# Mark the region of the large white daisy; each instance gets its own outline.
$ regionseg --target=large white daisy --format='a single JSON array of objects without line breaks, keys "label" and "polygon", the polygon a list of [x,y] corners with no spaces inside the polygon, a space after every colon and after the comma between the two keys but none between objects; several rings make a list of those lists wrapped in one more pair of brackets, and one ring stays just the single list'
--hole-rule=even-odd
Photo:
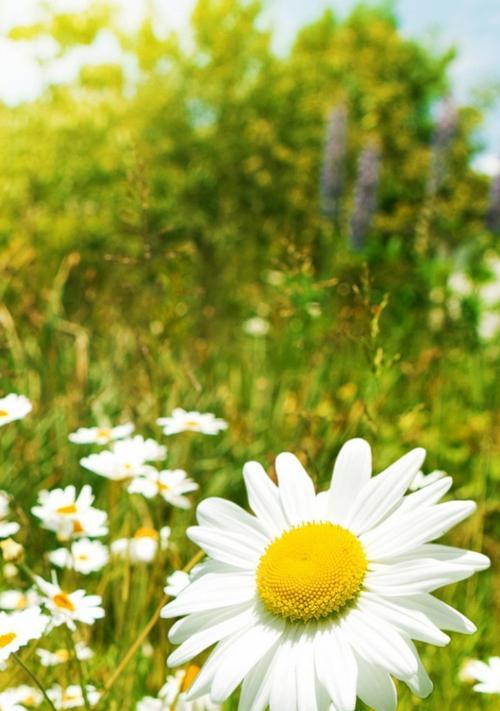
[{"label": "large white daisy", "polygon": [[426,697],[433,688],[412,640],[446,646],[450,639],[443,629],[471,633],[476,629],[468,619],[430,594],[438,587],[465,578],[490,564],[482,554],[430,543],[475,510],[473,501],[438,502],[452,485],[449,476],[405,497],[406,490],[420,468],[426,452],[417,448],[371,479],[371,452],[365,440],[353,439],[342,448],[335,465],[329,490],[317,495],[310,477],[292,453],[279,454],[276,463],[277,487],[258,463],[250,462],[243,468],[252,515],[231,502],[216,498],[206,499],[196,509],[199,526],[188,529],[188,534],[210,557],[195,570],[192,583],[164,608],[163,617],[185,616],[170,628],[170,641],[181,645],[168,657],[170,666],[182,665],[216,643],[215,647],[187,694],[189,700],[210,692],[213,703],[222,703],[243,681],[239,711],[262,711],[269,705],[271,711],[354,711],[357,696],[377,711],[394,711],[397,701],[393,676],[404,681],[417,696]]}]

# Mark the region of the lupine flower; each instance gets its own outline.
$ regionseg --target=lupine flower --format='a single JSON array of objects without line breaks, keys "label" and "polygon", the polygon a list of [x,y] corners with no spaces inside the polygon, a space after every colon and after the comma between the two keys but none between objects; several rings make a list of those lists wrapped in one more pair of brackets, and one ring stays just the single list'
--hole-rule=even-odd
[{"label": "lupine flower", "polygon": [[11,393],[0,399],[0,427],[15,420],[23,419],[32,409],[32,404],[25,396]]},{"label": "lupine flower", "polygon": [[26,707],[30,708],[37,707],[43,702],[43,696],[39,690],[27,685],[20,686],[7,689],[0,694],[0,709],[3,711],[25,711]]},{"label": "lupine flower", "polygon": [[89,574],[101,570],[107,563],[109,559],[109,552],[107,547],[100,542],[84,538],[76,540],[72,543],[70,549],[62,548],[49,552],[48,557],[50,562],[58,567],[63,568],[70,569],[83,574]]},{"label": "lupine flower", "polygon": [[490,565],[487,556],[430,542],[475,511],[472,500],[438,503],[451,484],[451,478],[441,479],[405,497],[405,493],[423,463],[425,451],[414,449],[372,479],[370,447],[364,440],[356,439],[345,444],[336,460],[330,489],[317,495],[310,477],[293,454],[283,453],[276,458],[277,487],[258,463],[250,462],[243,471],[253,516],[231,502],[216,498],[204,500],[197,508],[198,526],[188,529],[188,535],[210,558],[200,565],[196,579],[162,610],[165,617],[186,616],[170,629],[170,642],[181,645],[167,659],[170,666],[182,665],[209,647],[218,643],[188,691],[188,701],[210,692],[211,702],[222,703],[243,681],[239,709],[267,707],[303,711],[312,707],[354,710],[357,696],[376,711],[396,708],[396,691],[391,676],[403,680],[417,696],[426,697],[433,687],[411,639],[443,646],[451,640],[441,629],[472,633],[476,629],[472,622],[430,593],[441,586],[461,580]]},{"label": "lupine flower", "polygon": [[68,436],[69,441],[76,444],[91,444],[106,445],[115,440],[126,438],[130,437],[135,428],[131,422],[113,427],[106,427],[106,426],[86,428],[82,427]]},{"label": "lupine flower", "polygon": [[142,475],[134,478],[128,487],[129,493],[141,494],[148,498],[152,498],[157,495],[161,496],[170,504],[180,508],[187,509],[191,507],[191,501],[184,495],[199,489],[198,484],[188,477],[186,471],[179,469],[158,471],[150,466]]},{"label": "lupine flower", "polygon": [[410,483],[409,488],[410,491],[415,491],[431,484],[432,484],[442,478],[446,477],[446,472],[441,470],[435,470],[426,475],[421,471],[417,472],[412,482]]},{"label": "lupine flower", "polygon": [[[64,688],[57,684],[55,684],[47,690],[47,694],[57,710],[77,708],[84,705],[84,700],[82,690],[79,685],[71,685]],[[101,693],[97,691],[95,687],[91,685],[86,685],[86,692],[90,705],[95,705],[100,699]]]},{"label": "lupine flower", "polygon": [[351,248],[356,251],[363,247],[365,238],[370,228],[376,209],[380,156],[378,148],[372,145],[364,148],[359,158],[358,165],[358,172],[355,190],[353,213],[351,219],[350,240]]},{"label": "lupine flower", "polygon": [[111,544],[111,549],[112,553],[121,557],[127,558],[133,563],[151,563],[155,558],[159,549],[164,550],[168,547],[171,530],[167,525],[158,531],[149,527],[142,527],[137,530],[132,538],[123,538],[115,540]]},{"label": "lupine flower", "polygon": [[68,540],[74,537],[99,537],[107,534],[107,513],[92,507],[94,496],[90,485],[84,485],[77,497],[76,489],[72,484],[63,489],[59,488],[48,491],[39,491],[38,504],[31,509],[33,515],[40,519],[44,528],[55,532],[60,540]]},{"label": "lupine flower", "polygon": [[166,436],[186,431],[197,432],[208,435],[215,435],[228,428],[225,420],[215,417],[213,413],[201,413],[197,411],[186,411],[181,408],[175,408],[170,417],[166,417],[158,418],[156,422],[163,427],[163,432]]},{"label": "lupine flower", "polygon": [[330,217],[338,217],[340,210],[340,201],[344,184],[345,170],[345,162],[347,147],[347,111],[345,106],[338,106],[330,110],[327,122],[320,185],[320,201],[323,214]]},{"label": "lupine flower", "polygon": [[57,576],[53,573],[52,582],[47,581],[36,575],[36,583],[42,594],[42,602],[51,616],[51,626],[56,627],[64,624],[71,630],[76,630],[76,622],[92,625],[96,620],[101,619],[105,616],[105,612],[101,605],[103,599],[98,595],[87,595],[86,591],[82,589],[71,592],[64,591],[58,583]]},{"label": "lupine flower", "polygon": [[481,693],[494,694],[500,694],[500,657],[490,657],[487,662],[476,660],[468,660],[463,666],[460,673],[460,677],[462,681],[471,681],[476,680],[479,682],[473,686],[474,690]]},{"label": "lupine flower", "polygon": [[[71,660],[72,654],[69,649],[63,648],[59,649],[53,652],[38,648],[36,653],[40,660],[40,664],[45,667],[51,667],[66,663]],[[93,657],[93,653],[91,649],[82,642],[78,642],[75,646],[77,657],[80,661],[84,661]]]},{"label": "lupine flower", "polygon": [[11,654],[16,652],[22,647],[26,645],[32,640],[41,638],[47,627],[48,618],[42,614],[40,607],[36,606],[20,612],[7,613],[0,611],[0,662],[5,661]]},{"label": "lupine flower", "polygon": [[185,588],[189,585],[190,581],[190,575],[182,570],[177,570],[168,576],[166,580],[167,585],[164,588],[165,594],[171,597],[175,597]]},{"label": "lupine flower", "polygon": [[39,595],[35,590],[31,589],[24,591],[12,589],[0,592],[0,608],[4,610],[23,610],[28,608],[37,606],[40,601]]},{"label": "lupine flower", "polygon": [[152,439],[145,440],[142,436],[138,435],[132,438],[116,441],[112,446],[110,451],[103,451],[81,459],[80,464],[85,468],[99,475],[114,481],[123,481],[139,475],[144,471],[147,462],[163,460],[166,456],[167,449]]}]

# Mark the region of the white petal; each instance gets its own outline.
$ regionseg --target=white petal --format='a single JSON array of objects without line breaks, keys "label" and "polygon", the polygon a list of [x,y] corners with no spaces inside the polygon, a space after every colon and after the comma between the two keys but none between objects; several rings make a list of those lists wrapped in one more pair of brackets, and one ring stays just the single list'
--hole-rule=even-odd
[{"label": "white petal", "polygon": [[410,597],[402,598],[394,598],[400,606],[418,610],[425,614],[438,628],[461,633],[470,634],[476,632],[476,626],[467,618],[458,611],[445,603],[429,594],[422,594]]},{"label": "white petal", "polygon": [[433,691],[433,684],[424,667],[419,657],[417,650],[411,641],[407,640],[408,644],[414,653],[418,663],[418,670],[416,674],[405,682],[414,694],[421,698],[426,698]]},{"label": "white petal", "polygon": [[275,666],[278,652],[272,647],[249,672],[243,681],[239,704],[238,711],[264,711],[268,706]]},{"label": "white petal", "polygon": [[314,646],[315,654],[315,662],[318,676],[321,682],[326,688],[335,706],[338,711],[353,711],[356,703],[357,665],[351,648],[345,639],[341,631],[331,626],[319,626]]},{"label": "white petal", "polygon": [[405,556],[400,556],[406,560],[415,560],[419,558],[430,558],[465,567],[469,567],[474,571],[479,571],[487,569],[491,563],[490,559],[486,556],[478,552],[463,549],[440,544],[427,543],[422,545],[415,549],[408,552]]},{"label": "white petal", "polygon": [[356,655],[359,669],[357,689],[357,693],[361,700],[368,706],[378,711],[395,711],[397,706],[397,695],[396,688],[389,674],[383,669],[373,664],[367,662],[361,657]]},{"label": "white petal", "polygon": [[375,561],[405,553],[426,542],[444,535],[450,528],[473,513],[476,507],[473,501],[451,501],[433,506],[423,512],[420,508],[402,516],[397,512],[377,527],[361,536],[361,541],[369,560]]},{"label": "white petal", "polygon": [[383,668],[400,678],[408,678],[417,673],[418,666],[414,656],[410,651],[399,633],[392,627],[381,619],[370,614],[353,609],[341,622],[341,628],[346,634],[348,640],[357,652],[367,661]]},{"label": "white petal", "polygon": [[243,474],[248,495],[249,505],[272,538],[279,536],[288,526],[282,507],[277,486],[271,480],[261,465],[256,462],[248,462],[243,469]]},{"label": "white petal", "polygon": [[218,528],[227,530],[241,535],[252,540],[258,541],[259,548],[265,548],[270,542],[269,537],[266,533],[265,529],[258,519],[246,512],[239,506],[230,501],[221,498],[211,497],[203,501],[198,505],[196,513],[198,522],[201,526]]},{"label": "white petal", "polygon": [[332,479],[329,491],[328,510],[328,516],[334,522],[342,525],[347,521],[354,502],[361,489],[370,480],[372,467],[370,446],[365,440],[358,438],[347,441],[341,449],[335,462]]},{"label": "white petal", "polygon": [[192,635],[171,653],[166,663],[171,667],[178,666],[190,660],[215,643],[243,629],[247,629],[256,622],[256,615],[254,609],[249,608],[236,615],[218,622],[215,619],[211,626],[200,630]]},{"label": "white petal", "polygon": [[187,536],[213,558],[221,562],[236,566],[245,570],[255,570],[259,560],[265,548],[256,541],[229,531],[194,526],[188,528],[186,532]]},{"label": "white petal", "polygon": [[470,577],[474,572],[471,568],[429,559],[412,560],[391,565],[382,565],[375,570],[369,571],[366,575],[364,582],[365,589],[383,595],[411,595],[429,592],[448,584]]},{"label": "white petal", "polygon": [[163,608],[162,616],[168,618],[234,605],[250,601],[255,598],[255,580],[254,575],[242,573],[238,574],[208,574],[193,582],[179,594],[177,598]]},{"label": "white petal", "polygon": [[444,477],[429,485],[415,492],[404,497],[398,510],[398,514],[402,512],[408,512],[423,506],[429,506],[437,503],[447,492],[450,488],[453,482],[452,477]]},{"label": "white petal", "polygon": [[385,599],[375,594],[363,592],[358,598],[357,607],[362,611],[366,611],[380,617],[390,624],[396,627],[399,631],[413,639],[443,647],[450,642],[449,636],[440,631],[438,627],[431,622],[425,614],[408,606],[404,607],[399,606],[393,599]]},{"label": "white petal", "polygon": [[168,635],[169,641],[173,644],[181,644],[193,635],[200,631],[238,615],[246,610],[248,610],[255,604],[252,602],[247,602],[239,605],[229,606],[219,609],[195,613],[190,614],[176,621],[170,629]]},{"label": "white petal", "polygon": [[293,646],[293,634],[287,629],[287,635],[283,639],[276,651],[276,658],[269,703],[269,711],[297,711],[297,703],[296,686],[293,675],[295,670],[295,656]]},{"label": "white petal", "polygon": [[296,673],[297,695],[297,707],[298,711],[317,711],[316,688],[316,673],[314,659],[314,625],[306,625],[299,635],[295,642],[296,654]]},{"label": "white petal", "polygon": [[385,518],[400,502],[410,483],[419,469],[425,457],[425,450],[418,448],[409,452],[367,483],[358,494],[351,510],[351,514],[346,522],[351,530],[358,535],[373,528]]},{"label": "white petal", "polygon": [[267,616],[236,639],[228,649],[215,674],[212,682],[210,696],[215,703],[222,703],[237,687],[245,676],[255,665],[279,640],[282,634],[285,624],[284,620],[280,620]]},{"label": "white petal", "polygon": [[219,643],[211,653],[201,668],[194,680],[186,695],[186,700],[190,701],[209,692],[214,676],[227,656],[228,652],[234,643],[246,633],[245,629],[238,633],[227,638]]},{"label": "white petal", "polygon": [[279,491],[282,504],[288,523],[292,525],[314,520],[315,512],[315,489],[312,481],[300,462],[293,454],[284,451],[276,459],[276,469],[279,485]]}]

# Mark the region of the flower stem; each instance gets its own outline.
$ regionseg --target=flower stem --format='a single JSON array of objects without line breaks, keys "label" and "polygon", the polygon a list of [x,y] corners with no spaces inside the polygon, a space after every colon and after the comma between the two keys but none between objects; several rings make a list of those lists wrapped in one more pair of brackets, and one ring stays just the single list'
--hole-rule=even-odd
[{"label": "flower stem", "polygon": [[91,707],[89,702],[83,668],[81,661],[78,656],[76,645],[72,634],[68,627],[66,627],[66,631],[68,640],[69,647],[70,647],[77,670],[85,708],[88,711],[90,711]]},{"label": "flower stem", "polygon": [[38,688],[42,694],[45,700],[52,710],[57,711],[54,705],[48,696],[44,688],[41,683],[31,670],[27,667],[17,654],[13,653],[15,654],[12,655],[18,664],[24,671],[27,675]]}]

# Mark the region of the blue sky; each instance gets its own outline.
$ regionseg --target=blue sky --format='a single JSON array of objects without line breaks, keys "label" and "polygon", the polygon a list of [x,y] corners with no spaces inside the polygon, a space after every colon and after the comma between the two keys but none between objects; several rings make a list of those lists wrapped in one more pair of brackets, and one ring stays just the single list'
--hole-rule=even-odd
[{"label": "blue sky", "polygon": [[[458,57],[453,66],[452,73],[454,92],[459,101],[468,101],[477,86],[495,82],[500,86],[500,22],[500,0],[394,0],[403,33],[427,43],[432,47],[442,48],[457,46]],[[0,94],[0,98],[11,103],[36,95],[43,83],[43,77],[36,63],[33,48],[8,41],[2,35],[15,22],[26,22],[33,18],[42,4],[42,0],[0,0]],[[300,26],[317,18],[328,6],[343,16],[356,5],[356,0],[267,0],[265,18],[274,27],[276,49],[281,52],[289,45]],[[153,0],[165,27],[182,28],[187,22],[194,0]],[[500,102],[488,113],[483,132],[488,154],[500,154]],[[112,57],[117,50],[109,43],[103,42],[94,50],[93,61],[101,61]],[[128,17],[132,22],[144,0],[114,0],[125,8]],[[72,75],[78,62],[78,57],[59,67],[57,77],[62,80]],[[82,9],[89,0],[51,0],[51,4],[73,9]],[[38,51],[50,53],[50,47],[39,47]]]}]

